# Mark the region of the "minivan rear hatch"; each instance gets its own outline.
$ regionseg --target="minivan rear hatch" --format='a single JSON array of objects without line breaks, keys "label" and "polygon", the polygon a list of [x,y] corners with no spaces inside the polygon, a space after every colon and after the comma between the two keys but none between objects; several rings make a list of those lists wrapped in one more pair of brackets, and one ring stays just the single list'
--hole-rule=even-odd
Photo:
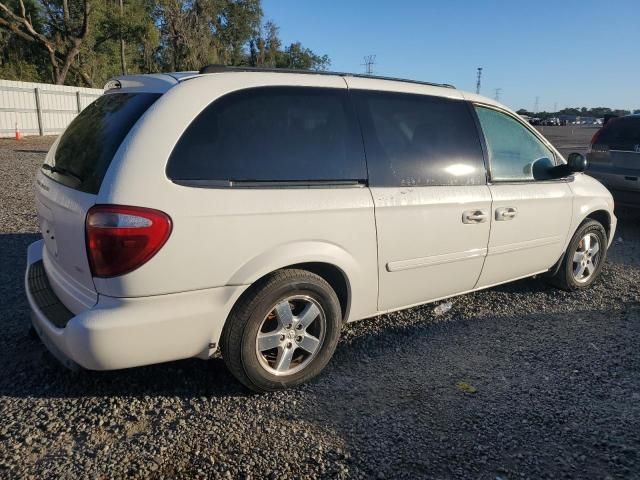
[{"label": "minivan rear hatch", "polygon": [[95,204],[103,179],[116,152],[132,127],[150,106],[160,97],[161,93],[119,92],[103,95],[83,110],[71,123],[52,147],[37,177],[36,186],[36,204],[41,231],[45,242],[43,260],[51,286],[60,299],[72,312],[77,313],[95,304],[97,297],[86,251],[85,236],[85,220],[89,208]]},{"label": "minivan rear hatch", "polygon": [[612,119],[601,131],[597,137],[596,143],[592,149],[597,152],[603,151],[608,154],[613,167],[626,170],[636,170],[626,173],[633,174],[640,170],[640,114]]}]

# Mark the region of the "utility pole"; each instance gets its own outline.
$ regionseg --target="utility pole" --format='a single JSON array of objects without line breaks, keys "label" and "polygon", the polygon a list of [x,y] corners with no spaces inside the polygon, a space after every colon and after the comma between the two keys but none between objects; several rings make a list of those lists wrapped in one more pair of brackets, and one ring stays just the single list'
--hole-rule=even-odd
[{"label": "utility pole", "polygon": [[477,74],[476,93],[478,94],[480,93],[481,85],[481,79],[483,67],[478,67],[477,70]]},{"label": "utility pole", "polygon": [[534,113],[537,113],[539,109],[539,96],[536,96],[535,99],[534,109]]},{"label": "utility pole", "polygon": [[500,96],[502,89],[503,88],[496,88],[495,90],[495,94],[494,98],[497,102],[498,101],[500,100]]},{"label": "utility pole", "polygon": [[368,55],[364,57],[364,63],[360,65],[365,66],[365,74],[368,75],[372,75],[373,73],[373,65],[375,65],[375,63],[376,55]]}]

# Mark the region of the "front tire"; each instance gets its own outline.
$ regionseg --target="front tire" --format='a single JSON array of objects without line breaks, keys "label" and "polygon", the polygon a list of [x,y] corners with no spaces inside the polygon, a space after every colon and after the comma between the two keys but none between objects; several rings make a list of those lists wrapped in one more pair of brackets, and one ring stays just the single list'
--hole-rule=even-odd
[{"label": "front tire", "polygon": [[260,392],[279,390],[301,384],[318,375],[332,357],[338,341],[342,322],[342,312],[336,293],[322,277],[308,271],[295,269],[286,269],[275,272],[251,287],[234,308],[228,319],[223,331],[221,347],[224,361],[231,373],[249,389]]},{"label": "front tire", "polygon": [[606,232],[603,226],[597,221],[589,219],[581,224],[570,241],[559,269],[549,280],[551,284],[567,291],[581,290],[589,287],[599,276],[603,265],[606,259],[608,242]]}]

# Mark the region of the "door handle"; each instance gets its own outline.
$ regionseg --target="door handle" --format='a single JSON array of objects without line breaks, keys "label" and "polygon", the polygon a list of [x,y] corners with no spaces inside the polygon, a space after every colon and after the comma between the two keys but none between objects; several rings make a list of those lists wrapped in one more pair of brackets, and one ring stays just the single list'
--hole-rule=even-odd
[{"label": "door handle", "polygon": [[495,219],[498,221],[503,221],[512,220],[517,214],[517,209],[514,207],[501,207],[496,209],[495,214]]},{"label": "door handle", "polygon": [[487,221],[488,214],[483,210],[468,210],[463,212],[462,217],[462,222],[466,224],[470,224],[483,223]]}]

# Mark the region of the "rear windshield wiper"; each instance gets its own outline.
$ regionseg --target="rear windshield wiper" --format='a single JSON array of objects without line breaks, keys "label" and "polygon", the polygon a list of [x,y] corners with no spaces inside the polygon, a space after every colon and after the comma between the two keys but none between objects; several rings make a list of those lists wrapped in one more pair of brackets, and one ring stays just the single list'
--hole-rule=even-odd
[{"label": "rear windshield wiper", "polygon": [[75,179],[79,182],[82,182],[83,180],[81,177],[67,169],[62,167],[54,166],[56,165],[43,164],[42,168],[58,174],[71,177]]}]

